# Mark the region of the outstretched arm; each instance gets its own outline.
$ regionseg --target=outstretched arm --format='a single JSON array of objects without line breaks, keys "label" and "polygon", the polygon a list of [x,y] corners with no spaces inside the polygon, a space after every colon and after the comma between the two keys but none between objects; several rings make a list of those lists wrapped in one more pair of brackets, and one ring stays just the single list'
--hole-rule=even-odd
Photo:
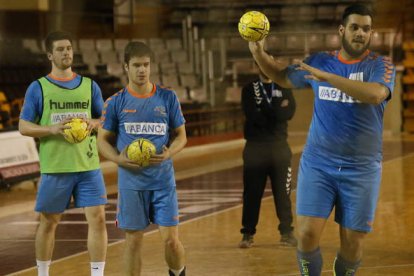
[{"label": "outstretched arm", "polygon": [[299,65],[298,70],[304,70],[310,73],[305,78],[318,81],[329,82],[333,86],[338,89],[345,92],[348,95],[364,103],[373,104],[379,104],[388,98],[390,92],[388,88],[383,85],[383,84],[375,82],[365,82],[354,80],[349,79],[324,71],[318,69],[308,65],[299,60],[294,62]]},{"label": "outstretched arm", "polygon": [[280,86],[286,88],[294,88],[286,73],[286,66],[278,61],[274,59],[264,51],[264,40],[256,42],[249,42],[249,48],[253,56],[253,57],[263,73]]}]

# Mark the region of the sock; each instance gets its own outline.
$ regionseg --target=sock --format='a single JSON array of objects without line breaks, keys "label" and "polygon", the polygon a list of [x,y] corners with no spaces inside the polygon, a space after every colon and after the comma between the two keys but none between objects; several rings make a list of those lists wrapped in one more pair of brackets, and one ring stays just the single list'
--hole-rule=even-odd
[{"label": "sock", "polygon": [[91,276],[103,276],[104,274],[104,272],[105,262],[90,262],[91,268]]},{"label": "sock", "polygon": [[51,260],[45,261],[36,260],[38,273],[38,276],[49,276],[49,269],[51,262]]},{"label": "sock", "polygon": [[297,253],[297,258],[300,271],[302,276],[318,276],[321,274],[323,259],[322,261],[322,257],[319,246],[316,250],[309,252],[302,252],[298,250]]},{"label": "sock", "polygon": [[186,274],[181,275],[181,273],[185,270],[185,266],[183,267],[182,268],[178,270],[172,269],[170,267],[170,271],[176,276],[183,276]]},{"label": "sock", "polygon": [[338,253],[334,261],[334,275],[337,276],[351,276],[355,275],[356,271],[359,266],[361,262],[361,261],[354,262],[350,262],[341,257]]}]

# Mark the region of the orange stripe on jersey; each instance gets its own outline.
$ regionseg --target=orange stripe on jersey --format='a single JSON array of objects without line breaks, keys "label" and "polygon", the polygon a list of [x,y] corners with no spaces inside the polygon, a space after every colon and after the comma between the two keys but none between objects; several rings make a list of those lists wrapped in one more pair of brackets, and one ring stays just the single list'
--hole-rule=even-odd
[{"label": "orange stripe on jersey", "polygon": [[393,73],[392,69],[390,72],[390,70],[386,70],[388,71],[384,72],[384,76],[387,76],[391,77]]},{"label": "orange stripe on jersey", "polygon": [[363,54],[360,59],[352,60],[347,60],[344,58],[342,56],[339,50],[338,53],[337,57],[340,62],[347,64],[353,64],[357,63],[361,61],[369,55],[370,51],[371,50],[366,50]]},{"label": "orange stripe on jersey", "polygon": [[152,83],[151,83],[153,87],[152,88],[151,92],[150,93],[146,95],[142,95],[135,91],[129,86],[127,86],[127,88],[131,95],[137,98],[148,98],[154,95],[156,90],[156,85]]},{"label": "orange stripe on jersey", "polygon": [[77,74],[73,72],[71,77],[67,78],[60,78],[53,75],[51,74],[53,73],[48,74],[48,78],[49,77],[54,80],[59,81],[70,81],[74,79],[77,75]]},{"label": "orange stripe on jersey", "polygon": [[105,102],[106,105],[108,105],[107,102],[112,100],[114,96],[115,97],[119,95],[124,91],[122,90],[121,90],[117,92],[108,98],[107,99]]}]

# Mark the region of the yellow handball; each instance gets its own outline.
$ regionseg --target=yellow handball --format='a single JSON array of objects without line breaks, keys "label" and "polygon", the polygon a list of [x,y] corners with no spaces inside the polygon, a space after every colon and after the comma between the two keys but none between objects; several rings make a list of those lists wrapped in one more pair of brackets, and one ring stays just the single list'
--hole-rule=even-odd
[{"label": "yellow handball", "polygon": [[156,148],[155,146],[150,140],[142,138],[138,138],[140,139],[135,140],[128,146],[127,151],[127,155],[128,159],[129,159],[141,166],[144,167],[149,165],[149,160],[156,152]]},{"label": "yellow handball", "polygon": [[66,129],[64,129],[64,138],[70,143],[78,143],[82,142],[89,134],[89,132],[87,129],[88,125],[87,124],[84,120],[78,118],[74,118],[69,122],[64,125],[66,126],[70,126],[70,128]]},{"label": "yellow handball", "polygon": [[239,32],[242,38],[248,41],[255,42],[263,39],[269,34],[270,24],[267,18],[263,13],[256,11],[249,11],[244,14],[240,19],[238,26]]}]

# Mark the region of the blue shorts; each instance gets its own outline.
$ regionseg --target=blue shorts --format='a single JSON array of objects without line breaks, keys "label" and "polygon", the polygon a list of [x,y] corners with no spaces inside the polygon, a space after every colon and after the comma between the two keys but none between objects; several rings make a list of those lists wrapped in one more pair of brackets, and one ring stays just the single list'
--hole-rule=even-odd
[{"label": "blue shorts", "polygon": [[40,186],[37,195],[35,211],[47,213],[62,213],[69,206],[71,198],[73,195],[75,207],[86,207],[107,204],[107,199],[105,186],[102,173],[100,169],[96,170],[83,172],[69,173],[63,173],[41,174]]},{"label": "blue shorts", "polygon": [[311,162],[302,157],[300,164],[297,191],[297,215],[319,217],[327,219],[335,206],[335,221],[345,228],[365,232],[370,232],[372,228],[379,192],[382,171],[381,162],[375,162],[369,166],[347,167],[339,167],[323,165]]},{"label": "blue shorts", "polygon": [[175,185],[168,188],[160,190],[139,190],[119,189],[118,194],[117,226],[122,229],[129,230],[143,230],[151,223],[157,224],[160,226],[175,226],[179,224],[177,195]]}]

